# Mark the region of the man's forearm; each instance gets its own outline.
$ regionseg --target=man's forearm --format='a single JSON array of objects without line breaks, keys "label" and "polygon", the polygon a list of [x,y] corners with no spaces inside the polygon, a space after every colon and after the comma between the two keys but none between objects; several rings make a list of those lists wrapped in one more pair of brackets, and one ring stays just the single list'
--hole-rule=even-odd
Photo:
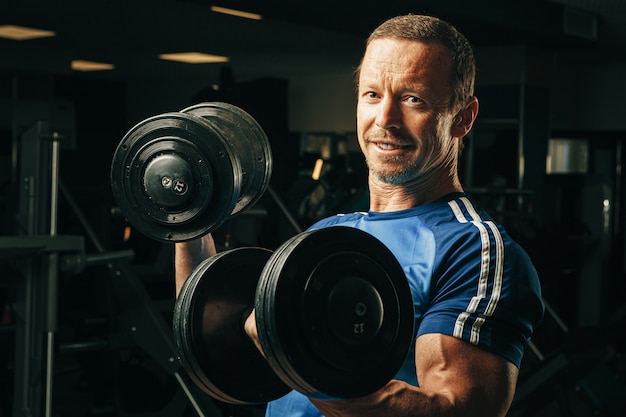
[{"label": "man's forearm", "polygon": [[183,284],[196,266],[209,257],[217,253],[213,238],[210,234],[188,242],[179,242],[175,244],[175,254],[174,258],[175,276],[175,293],[177,298]]},{"label": "man's forearm", "polygon": [[[368,396],[359,399],[328,401],[311,399],[312,403],[327,417],[357,417],[391,415],[399,417],[407,416],[451,416],[456,415],[452,403],[446,395],[427,395],[418,388],[397,380],[393,380],[380,390]],[[421,410],[417,415],[416,410]]]}]

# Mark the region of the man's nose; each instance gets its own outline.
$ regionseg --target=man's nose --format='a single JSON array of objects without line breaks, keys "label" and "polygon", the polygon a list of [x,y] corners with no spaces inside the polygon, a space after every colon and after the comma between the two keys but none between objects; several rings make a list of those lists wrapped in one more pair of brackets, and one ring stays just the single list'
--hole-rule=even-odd
[{"label": "man's nose", "polygon": [[376,111],[376,124],[379,128],[384,129],[389,129],[398,128],[401,126],[402,116],[401,110],[398,103],[393,100],[389,98],[385,98],[379,102]]}]

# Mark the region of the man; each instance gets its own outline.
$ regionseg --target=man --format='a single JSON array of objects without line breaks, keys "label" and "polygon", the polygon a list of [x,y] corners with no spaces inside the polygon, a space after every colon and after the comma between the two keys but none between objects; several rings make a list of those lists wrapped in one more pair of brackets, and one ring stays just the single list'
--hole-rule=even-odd
[{"label": "man", "polygon": [[[472,127],[478,112],[478,101],[474,94],[475,65],[472,50],[466,39],[447,23],[429,16],[407,15],[390,19],[379,26],[368,38],[365,53],[358,69],[357,134],[369,171],[370,208],[368,212],[329,217],[313,225],[312,229],[337,225],[352,226],[369,232],[388,246],[403,266],[413,292],[417,338],[406,364],[384,388],[363,398],[343,400],[310,399],[295,391],[267,405],[267,416],[394,416],[505,416],[513,398],[523,352],[534,328],[542,318],[543,306],[536,272],[525,252],[463,193],[457,170],[462,141]],[[216,252],[211,237],[207,236],[199,241],[176,245],[177,290],[197,262]],[[246,331],[254,341],[257,332],[252,314],[246,322]]]}]

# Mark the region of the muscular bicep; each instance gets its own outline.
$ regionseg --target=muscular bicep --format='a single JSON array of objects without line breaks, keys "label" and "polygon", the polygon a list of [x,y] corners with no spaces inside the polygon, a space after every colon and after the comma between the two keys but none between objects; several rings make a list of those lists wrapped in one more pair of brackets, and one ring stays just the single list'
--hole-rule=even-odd
[{"label": "muscular bicep", "polygon": [[427,394],[444,396],[454,409],[472,410],[467,415],[489,417],[504,416],[510,406],[514,393],[518,375],[518,368],[508,360],[462,340],[442,334],[433,333],[421,335],[416,341],[415,358],[417,376],[420,388]]}]

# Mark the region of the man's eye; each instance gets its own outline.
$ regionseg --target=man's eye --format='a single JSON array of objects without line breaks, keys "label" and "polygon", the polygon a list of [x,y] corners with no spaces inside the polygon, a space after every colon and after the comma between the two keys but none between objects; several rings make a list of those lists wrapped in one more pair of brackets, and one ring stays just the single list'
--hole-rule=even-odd
[{"label": "man's eye", "polygon": [[422,100],[420,98],[413,96],[409,96],[407,99],[408,102],[413,103],[420,103]]},{"label": "man's eye", "polygon": [[366,93],[366,95],[368,98],[376,98],[379,96],[374,92],[370,92]]}]

